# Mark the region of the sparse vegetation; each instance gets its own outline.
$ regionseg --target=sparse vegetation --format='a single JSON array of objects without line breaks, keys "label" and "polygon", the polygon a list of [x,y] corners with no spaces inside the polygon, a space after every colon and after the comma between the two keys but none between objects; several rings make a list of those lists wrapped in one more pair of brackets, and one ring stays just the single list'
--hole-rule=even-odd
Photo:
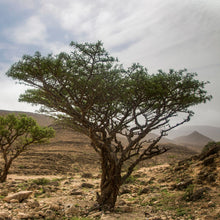
[{"label": "sparse vegetation", "polygon": [[36,179],[32,180],[32,182],[38,185],[48,185],[51,181],[49,179],[43,178],[38,178],[40,179]]},{"label": "sparse vegetation", "polygon": [[189,201],[190,200],[192,196],[194,191],[194,187],[196,187],[192,184],[190,184],[185,190],[185,192],[183,196],[182,197],[184,200]]},{"label": "sparse vegetation", "polygon": [[208,144],[203,147],[202,152],[202,153],[206,153],[208,151],[212,148],[216,146],[219,146],[220,148],[220,142],[209,142]]},{"label": "sparse vegetation", "polygon": [[93,220],[90,218],[88,218],[84,217],[86,218],[82,217],[73,217],[69,220]]}]

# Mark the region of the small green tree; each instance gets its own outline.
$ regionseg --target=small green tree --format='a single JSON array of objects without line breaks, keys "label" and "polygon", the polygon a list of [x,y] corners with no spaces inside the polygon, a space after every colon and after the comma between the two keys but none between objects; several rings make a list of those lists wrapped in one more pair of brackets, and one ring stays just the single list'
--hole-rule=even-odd
[{"label": "small green tree", "polygon": [[36,143],[40,143],[44,142],[50,138],[54,136],[54,130],[51,128],[45,128],[38,126],[34,119],[23,114],[16,116],[13,114],[9,114],[5,116],[0,116],[0,153],[2,158],[0,169],[0,182],[5,182],[7,178],[8,173],[12,163],[20,154],[26,150],[29,145]]},{"label": "small green tree", "polygon": [[[190,120],[193,113],[188,107],[205,102],[211,98],[204,89],[206,83],[195,79],[196,73],[189,73],[185,70],[176,71],[170,70],[167,74],[161,70],[156,74],[148,74],[147,69],[138,64],[133,64],[129,69],[124,69],[122,65],[119,65],[117,59],[110,56],[103,47],[101,41],[94,44],[80,44],[72,42],[71,45],[74,49],[71,54],[61,53],[56,56],[49,55],[45,57],[38,52],[33,56],[25,55],[22,60],[14,64],[7,73],[8,76],[34,88],[28,90],[20,96],[20,101],[24,101],[29,103],[42,105],[44,110],[52,113],[56,112],[59,117],[69,126],[87,135],[91,140],[91,145],[100,156],[102,173],[101,182],[101,193],[97,199],[100,209],[110,209],[114,208],[120,187],[131,174],[135,166],[140,162],[166,152],[166,148],[157,145],[160,139],[170,130]],[[157,139],[147,141],[142,139],[153,130],[159,130],[160,134]],[[131,161],[125,166],[124,166],[127,161]],[[178,121],[171,119],[178,119]]]}]

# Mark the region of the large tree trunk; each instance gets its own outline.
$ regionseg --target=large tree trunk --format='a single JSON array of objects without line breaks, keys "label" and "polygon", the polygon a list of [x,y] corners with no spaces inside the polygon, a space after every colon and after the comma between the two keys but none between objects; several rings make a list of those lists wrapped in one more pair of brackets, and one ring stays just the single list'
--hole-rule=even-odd
[{"label": "large tree trunk", "polygon": [[11,162],[6,164],[5,165],[2,172],[0,174],[0,181],[1,183],[6,181],[10,166],[11,166]]},{"label": "large tree trunk", "polygon": [[119,194],[119,189],[121,185],[121,166],[117,163],[117,159],[108,152],[106,150],[102,150],[102,155],[101,159],[102,163],[101,165],[102,170],[101,185],[101,195],[98,195],[97,202],[98,200],[99,205],[102,210],[112,210],[114,209],[118,194]]}]

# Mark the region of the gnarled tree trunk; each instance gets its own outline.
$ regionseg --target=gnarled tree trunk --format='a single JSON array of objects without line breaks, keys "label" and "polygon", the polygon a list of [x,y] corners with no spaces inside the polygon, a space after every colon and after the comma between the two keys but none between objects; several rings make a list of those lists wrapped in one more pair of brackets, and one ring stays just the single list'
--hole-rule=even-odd
[{"label": "gnarled tree trunk", "polygon": [[101,195],[98,195],[97,200],[97,201],[99,205],[102,210],[110,210],[114,209],[118,194],[119,194],[119,189],[121,185],[121,166],[117,161],[116,157],[110,153],[103,149],[102,151],[101,162],[102,162],[101,166],[102,170],[101,185]]},{"label": "gnarled tree trunk", "polygon": [[11,159],[7,164],[6,161],[3,169],[1,173],[0,174],[0,182],[2,183],[6,181],[10,166],[11,166],[11,161],[12,163]]}]

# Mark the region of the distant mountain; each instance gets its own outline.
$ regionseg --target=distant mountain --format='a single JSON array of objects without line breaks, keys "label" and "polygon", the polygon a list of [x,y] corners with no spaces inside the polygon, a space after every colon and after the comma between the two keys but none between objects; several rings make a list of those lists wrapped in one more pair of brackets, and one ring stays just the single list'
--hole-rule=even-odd
[{"label": "distant mountain", "polygon": [[[144,144],[148,145],[151,141],[155,140],[158,136],[158,135],[154,133],[150,133],[142,139],[142,141],[146,141],[146,143]],[[172,144],[174,143],[173,140],[171,140],[165,137],[162,137],[160,141],[159,142],[159,143],[164,144]],[[121,142],[125,145],[129,144],[128,143],[126,137],[121,135],[122,134],[118,134],[117,136]],[[136,136],[135,134],[134,139]]]},{"label": "distant mountain", "polygon": [[203,126],[183,126],[169,132],[168,138],[172,139],[176,138],[180,136],[185,136],[190,134],[194,131],[196,131],[203,135],[208,137],[214,140],[215,141],[220,141],[220,127],[207,126],[205,125]]},{"label": "distant mountain", "polygon": [[213,141],[212,139],[206,136],[205,136],[200,133],[196,131],[195,131],[190,134],[185,136],[181,136],[177,138],[173,139],[173,142],[174,140],[176,144],[179,144],[187,146],[198,146],[198,150],[201,150],[202,146],[203,147],[209,142]]},{"label": "distant mountain", "polygon": [[[158,135],[154,133],[150,133],[145,137],[142,139],[147,140],[153,140],[157,138],[158,136]],[[173,143],[173,141],[172,140],[165,137],[162,137],[159,143]]]},{"label": "distant mountain", "polygon": [[34,118],[40,126],[48,126],[53,124],[54,120],[49,116],[48,116],[41,114],[27,112],[17,111],[16,111],[0,110],[0,115],[14,114],[16,115],[21,114],[25,114],[30,117]]}]

